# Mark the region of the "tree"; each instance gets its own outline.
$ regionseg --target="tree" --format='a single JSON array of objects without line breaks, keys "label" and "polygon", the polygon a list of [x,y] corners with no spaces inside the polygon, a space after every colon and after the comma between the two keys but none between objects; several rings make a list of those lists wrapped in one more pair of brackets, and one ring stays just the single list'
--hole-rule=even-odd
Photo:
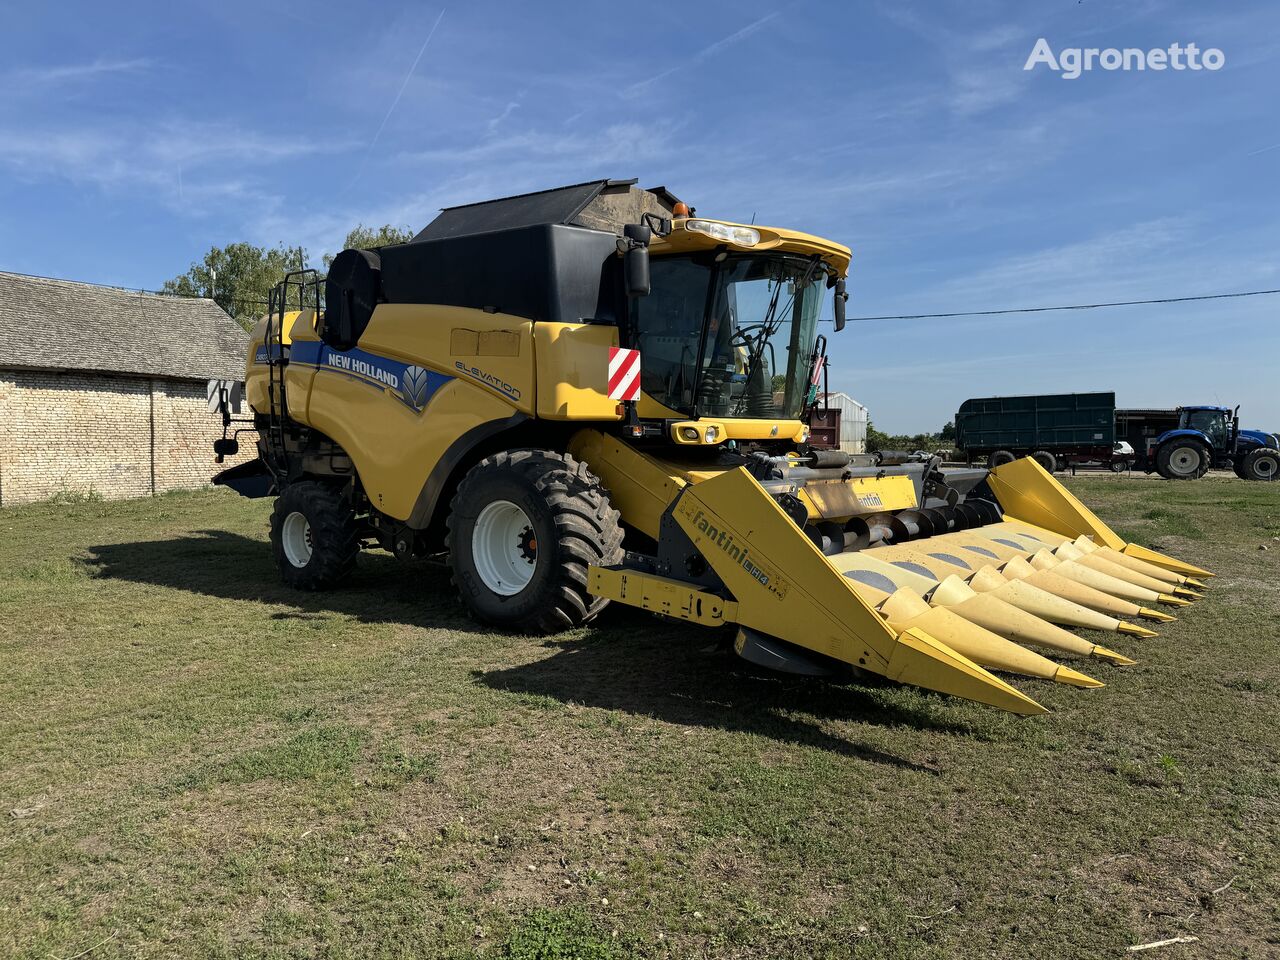
[{"label": "tree", "polygon": [[868,452],[890,450],[911,452],[917,450],[933,451],[953,446],[955,435],[954,423],[948,422],[939,433],[924,433],[913,435],[890,435],[876,429],[869,420],[866,435]]},{"label": "tree", "polygon": [[[379,228],[375,229],[359,224],[345,238],[343,249],[370,249],[408,242],[416,233],[408,226],[398,227],[387,223]],[[325,254],[323,259],[326,270],[330,265],[335,254]]]},{"label": "tree", "polygon": [[889,435],[875,428],[873,422],[868,420],[866,432],[866,448],[868,452],[877,452],[883,450],[895,449],[893,438]]},{"label": "tree", "polygon": [[264,248],[241,242],[213,248],[199,261],[192,263],[186,273],[165,282],[161,291],[171,295],[191,297],[209,297],[245,328],[250,328],[256,319],[266,313],[271,289],[290,271],[302,269],[308,257],[303,247]]}]

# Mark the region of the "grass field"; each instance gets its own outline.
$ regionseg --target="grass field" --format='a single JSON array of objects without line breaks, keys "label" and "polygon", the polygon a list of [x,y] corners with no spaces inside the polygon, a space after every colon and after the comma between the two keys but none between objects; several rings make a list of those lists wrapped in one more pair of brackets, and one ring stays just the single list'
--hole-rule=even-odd
[{"label": "grass field", "polygon": [[1109,685],[1094,691],[1017,681],[1054,712],[1028,720],[909,688],[840,686],[756,674],[710,646],[712,635],[614,607],[592,628],[552,639],[491,634],[464,619],[441,569],[368,555],[349,589],[314,597],[279,587],[264,539],[268,505],[216,491],[124,503],[89,502],[5,509],[0,520],[0,955],[18,957],[694,957],[1127,957],[1126,946],[1184,935],[1200,939],[1140,957],[1278,957],[1280,949],[1280,487],[1219,478],[1186,484],[1096,475],[1069,484],[1124,535],[1217,571],[1209,597],[1149,641],[1106,641],[1141,660],[1131,668],[1086,667]]}]

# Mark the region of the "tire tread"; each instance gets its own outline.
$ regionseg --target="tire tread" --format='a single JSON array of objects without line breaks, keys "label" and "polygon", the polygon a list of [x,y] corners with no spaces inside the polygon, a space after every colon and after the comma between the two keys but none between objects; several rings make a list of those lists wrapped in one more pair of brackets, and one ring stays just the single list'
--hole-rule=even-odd
[{"label": "tire tread", "polygon": [[[455,556],[455,539],[459,534],[457,505],[471,495],[471,490],[483,475],[497,471],[511,471],[521,475],[543,496],[554,521],[558,541],[556,553],[562,561],[547,589],[548,603],[521,624],[534,633],[554,633],[586,624],[607,606],[608,600],[592,596],[587,590],[589,566],[618,564],[623,558],[620,512],[614,509],[601,482],[589,470],[587,464],[568,454],[545,449],[529,448],[498,452],[474,465],[460,483],[446,521],[446,548],[451,556]],[[455,564],[451,564],[453,584],[466,603],[467,595]],[[491,622],[500,622],[469,605],[472,616]]]},{"label": "tire tread", "polygon": [[[314,591],[330,589],[346,579],[354,567],[360,550],[359,528],[351,505],[338,489],[316,481],[303,481],[288,485],[275,502],[270,523],[270,533],[273,550],[284,582],[293,588]],[[304,568],[296,568],[285,559],[281,543],[283,524],[286,516],[306,506],[313,539],[313,561]]]}]

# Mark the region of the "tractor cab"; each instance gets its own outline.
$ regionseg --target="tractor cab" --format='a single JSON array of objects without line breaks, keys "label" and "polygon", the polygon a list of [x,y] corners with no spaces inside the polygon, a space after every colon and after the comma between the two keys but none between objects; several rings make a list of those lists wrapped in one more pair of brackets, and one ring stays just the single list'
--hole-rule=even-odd
[{"label": "tractor cab", "polygon": [[682,203],[649,241],[648,291],[630,301],[628,341],[642,355],[641,393],[636,411],[641,421],[670,423],[676,442],[713,444],[732,439],[797,441],[805,438],[804,422],[825,367],[826,338],[818,332],[825,305],[831,301],[836,330],[843,326],[848,249],[816,237],[788,230],[694,217]]},{"label": "tractor cab", "polygon": [[1213,441],[1213,449],[1226,449],[1230,443],[1233,420],[1230,407],[1184,407],[1179,411],[1178,422],[1178,430],[1195,430]]},{"label": "tractor cab", "polygon": [[1178,429],[1198,432],[1207,439],[1211,450],[1220,454],[1230,452],[1237,429],[1238,422],[1230,408],[1218,406],[1194,406],[1180,408],[1179,425]]}]

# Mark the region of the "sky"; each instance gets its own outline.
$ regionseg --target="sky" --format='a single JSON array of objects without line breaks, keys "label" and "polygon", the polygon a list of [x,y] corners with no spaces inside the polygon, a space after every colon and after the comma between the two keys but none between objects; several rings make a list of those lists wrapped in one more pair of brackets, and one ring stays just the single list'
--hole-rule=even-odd
[{"label": "sky", "polygon": [[[440,207],[608,176],[666,186],[707,216],[803,229],[851,246],[850,316],[914,314],[1201,295],[1280,288],[1280,6],[1264,0],[1214,4],[1157,0],[985,0],[906,2],[490,3],[173,0],[163,3],[3,4],[0,19],[6,50],[0,81],[0,269],[152,290],[217,244],[304,245],[316,264],[358,223],[424,226]],[[894,433],[938,429],[968,396],[1115,390],[1119,405],[1241,404],[1243,425],[1280,431],[1280,295],[1226,300],[993,317],[853,322],[831,340],[832,386],[866,403],[876,426]],[[1218,70],[1088,71],[1068,80],[1045,64],[1023,69],[1039,38],[1051,48],[1167,48],[1175,42],[1223,51]]]}]

